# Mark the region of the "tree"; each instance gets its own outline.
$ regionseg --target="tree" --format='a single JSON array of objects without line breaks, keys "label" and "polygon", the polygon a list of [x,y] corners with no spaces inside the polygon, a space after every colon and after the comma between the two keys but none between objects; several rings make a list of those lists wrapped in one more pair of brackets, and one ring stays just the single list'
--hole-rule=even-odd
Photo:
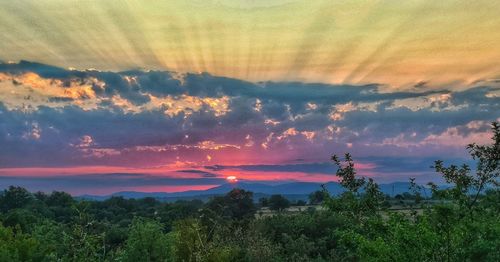
[{"label": "tree", "polygon": [[158,222],[139,219],[135,219],[130,227],[129,236],[126,242],[124,252],[124,261],[145,261],[149,262],[158,261],[168,261],[171,256],[171,245],[168,236],[163,233],[163,226]]},{"label": "tree", "polygon": [[38,220],[36,216],[31,210],[27,209],[13,209],[5,213],[3,217],[3,223],[5,226],[9,226],[13,228],[18,227],[23,231],[26,232],[30,230],[35,225]]},{"label": "tree", "polygon": [[341,194],[340,198],[333,198],[328,194],[327,189],[323,187],[327,199],[326,204],[329,209],[347,214],[355,221],[359,221],[365,219],[370,216],[377,216],[377,210],[381,207],[385,197],[379,189],[378,184],[370,177],[367,182],[364,177],[358,178],[353,158],[349,153],[346,153],[343,162],[337,155],[333,155],[331,159],[337,167],[336,176],[340,179],[340,183],[347,191]]},{"label": "tree", "polygon": [[[468,145],[467,148],[472,158],[477,161],[475,173],[472,173],[471,168],[465,164],[459,167],[455,165],[445,166],[442,160],[435,161],[434,168],[436,172],[440,173],[447,183],[453,184],[453,187],[444,191],[460,204],[470,210],[474,207],[482,191],[489,185],[497,187],[499,186],[498,180],[500,172],[500,124],[494,121],[492,124],[493,138],[492,136],[493,144],[489,145],[478,145],[474,143]],[[430,183],[435,193],[437,188],[434,184]]]},{"label": "tree", "polygon": [[3,212],[5,212],[11,209],[24,207],[28,204],[33,200],[33,198],[32,194],[22,187],[10,186],[6,191],[5,189],[3,193],[0,197],[0,207]]},{"label": "tree", "polygon": [[298,200],[295,204],[297,206],[305,206],[307,204],[306,201],[302,200]]},{"label": "tree", "polygon": [[262,207],[267,207],[269,203],[268,204],[269,200],[269,199],[265,197],[263,197],[259,199],[259,202]]},{"label": "tree", "polygon": [[242,189],[233,189],[224,196],[222,197],[216,197],[210,200],[207,205],[208,209],[216,214],[216,215],[237,220],[248,218],[253,218],[256,212],[256,208],[253,202],[253,193]]},{"label": "tree", "polygon": [[176,258],[176,261],[195,261],[199,260],[198,257],[203,256],[208,252],[206,247],[208,238],[206,232],[206,230],[199,220],[195,219],[183,219],[175,222],[174,226],[174,230],[173,234],[175,239],[173,250],[174,257]]},{"label": "tree", "polygon": [[272,195],[269,199],[269,207],[271,210],[280,211],[281,211],[291,206],[289,200],[282,196],[283,195],[275,194],[277,195]]},{"label": "tree", "polygon": [[20,229],[14,230],[9,227],[5,227],[0,224],[0,261],[44,261],[44,256],[40,249],[40,243],[35,239],[29,235],[22,233]]},{"label": "tree", "polygon": [[364,186],[366,182],[363,177],[360,178],[356,177],[356,171],[354,166],[354,162],[351,155],[348,153],[346,153],[344,162],[342,162],[337,155],[333,155],[331,159],[337,167],[336,176],[340,178],[340,184],[349,191],[356,194],[360,192],[358,191]]},{"label": "tree", "polygon": [[325,199],[325,192],[321,190],[318,190],[310,194],[309,195],[309,203],[312,205],[316,205],[322,203]]},{"label": "tree", "polygon": [[187,218],[197,216],[198,212],[203,206],[203,202],[200,200],[196,200],[186,201],[180,200],[173,203],[165,203],[159,208],[158,213],[159,218],[160,216],[160,221],[164,224],[166,229],[171,231],[174,222],[178,220]]},{"label": "tree", "polygon": [[69,207],[73,204],[75,203],[75,201],[71,195],[65,192],[58,191],[54,191],[45,200],[48,206],[52,206]]}]

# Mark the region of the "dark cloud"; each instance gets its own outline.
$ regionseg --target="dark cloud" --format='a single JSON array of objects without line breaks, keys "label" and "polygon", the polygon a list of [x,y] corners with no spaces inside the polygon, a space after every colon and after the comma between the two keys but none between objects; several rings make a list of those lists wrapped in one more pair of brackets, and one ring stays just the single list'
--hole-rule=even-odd
[{"label": "dark cloud", "polygon": [[[431,167],[437,159],[433,157],[360,157],[355,159],[357,162],[364,163],[368,163],[374,166],[369,168],[370,172],[389,173],[393,174],[398,173],[405,173],[412,172],[416,173],[433,171]],[[334,175],[336,171],[336,168],[332,162],[322,162],[320,163],[298,163],[288,164],[266,165],[240,165],[228,166],[222,165],[204,166],[205,169],[216,171],[227,170],[240,170],[249,171],[272,172],[296,172],[316,174],[329,174]],[[461,164],[466,163],[473,166],[474,162],[472,161],[465,161],[460,158],[447,158],[447,162],[451,164]]]},{"label": "dark cloud", "polygon": [[222,165],[206,166],[206,168],[210,170],[217,171],[231,169],[235,169],[247,171],[275,172],[294,172],[309,173],[330,174],[335,175],[336,168],[330,163],[324,162],[326,163],[313,163],[295,164],[273,165],[244,165],[226,166]]},{"label": "dark cloud", "polygon": [[219,176],[218,175],[214,173],[204,171],[200,170],[191,169],[187,170],[178,170],[175,172],[189,173],[194,174],[198,174],[202,177],[210,178],[215,177]]},{"label": "dark cloud", "polygon": [[181,186],[204,185],[218,185],[224,183],[225,179],[221,178],[207,177],[185,178],[175,178],[171,177],[155,176],[144,174],[116,173],[108,174],[85,174],[79,175],[37,176],[36,175],[19,177],[15,176],[0,176],[0,188],[5,188],[12,185],[22,186],[31,189],[42,189],[47,191],[64,189],[69,190],[81,189],[96,190],[110,188],[144,187],[153,186]]}]

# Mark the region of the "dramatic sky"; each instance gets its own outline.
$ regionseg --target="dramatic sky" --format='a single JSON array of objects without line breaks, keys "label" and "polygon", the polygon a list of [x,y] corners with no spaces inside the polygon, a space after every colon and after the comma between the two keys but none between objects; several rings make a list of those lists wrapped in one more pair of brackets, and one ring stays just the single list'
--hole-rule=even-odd
[{"label": "dramatic sky", "polygon": [[490,137],[489,123],[500,118],[500,1],[330,1],[256,0],[124,1],[20,0],[0,2],[0,171],[0,187],[16,184],[35,190],[64,190],[76,194],[104,194],[124,190],[169,192],[213,187],[225,183],[228,176],[235,176],[241,181],[272,183],[295,181],[334,181],[334,169],[328,162],[331,154],[353,153],[360,173],[384,183],[416,177],[418,182],[439,181],[429,167],[436,158],[458,163],[469,161],[464,146],[470,142],[487,143]]}]

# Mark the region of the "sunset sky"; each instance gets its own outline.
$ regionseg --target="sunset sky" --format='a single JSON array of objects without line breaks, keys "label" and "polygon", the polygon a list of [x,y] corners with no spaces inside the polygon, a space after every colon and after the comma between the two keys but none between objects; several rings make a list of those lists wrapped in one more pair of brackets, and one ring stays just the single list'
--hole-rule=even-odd
[{"label": "sunset sky", "polygon": [[458,164],[468,160],[465,145],[472,142],[487,143],[490,138],[489,123],[500,119],[500,1],[331,1],[257,0],[123,1],[21,0],[0,2],[0,171],[0,187],[16,184],[35,190],[63,190],[76,194],[106,194],[119,191],[169,192],[210,188],[227,182],[226,177],[235,176],[239,181],[273,183],[300,181],[326,182],[334,180],[334,169],[329,162],[330,155],[352,152],[361,175],[375,178],[379,182],[407,181],[409,177],[416,177],[418,182],[440,181],[429,167],[437,158]]}]

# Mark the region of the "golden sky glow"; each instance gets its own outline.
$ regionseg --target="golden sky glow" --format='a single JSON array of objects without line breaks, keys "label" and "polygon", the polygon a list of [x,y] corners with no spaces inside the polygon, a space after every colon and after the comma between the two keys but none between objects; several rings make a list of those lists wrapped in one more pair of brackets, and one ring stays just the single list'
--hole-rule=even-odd
[{"label": "golden sky glow", "polygon": [[466,85],[478,80],[496,78],[500,69],[500,3],[496,1],[299,1],[222,1],[125,1],[121,0],[91,1],[54,0],[49,1],[2,1],[0,11],[0,59],[5,61],[30,60],[64,67],[93,68],[104,70],[124,70],[133,68],[164,69],[182,72],[202,72],[250,80],[296,80],[337,83],[381,83],[396,87],[407,86],[423,81],[432,85],[451,84]]}]

